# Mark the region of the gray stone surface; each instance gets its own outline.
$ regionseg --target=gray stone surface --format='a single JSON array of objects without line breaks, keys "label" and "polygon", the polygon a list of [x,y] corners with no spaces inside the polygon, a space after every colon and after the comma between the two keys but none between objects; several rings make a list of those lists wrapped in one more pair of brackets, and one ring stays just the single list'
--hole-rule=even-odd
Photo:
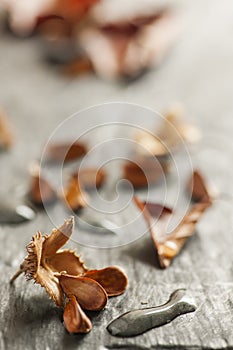
[{"label": "gray stone surface", "polygon": [[[27,184],[28,178],[27,165],[38,156],[42,147],[55,127],[68,116],[80,109],[98,103],[120,100],[137,103],[163,111],[171,102],[179,100],[186,105],[189,117],[202,129],[204,137],[197,149],[193,149],[193,162],[199,165],[218,187],[223,200],[218,200],[199,223],[197,235],[190,239],[185,248],[169,269],[162,271],[157,267],[154,251],[148,234],[131,245],[111,250],[101,250],[79,247],[89,266],[98,267],[118,264],[125,269],[129,277],[129,288],[124,295],[110,300],[105,310],[99,313],[90,314],[93,324],[93,329],[90,334],[73,336],[67,334],[62,324],[62,314],[47,297],[41,287],[26,282],[22,277],[18,279],[14,287],[10,288],[8,281],[25,255],[25,246],[37,229],[49,232],[53,226],[44,212],[40,213],[33,222],[12,227],[0,226],[0,349],[8,350],[35,349],[136,349],[166,349],[174,348],[197,349],[201,348],[216,349],[233,347],[232,325],[233,321],[233,268],[232,247],[233,239],[232,198],[233,192],[232,171],[232,131],[233,125],[232,116],[233,44],[233,6],[230,0],[216,1],[197,1],[179,2],[184,16],[184,31],[177,45],[160,68],[145,75],[141,80],[128,84],[121,84],[103,81],[92,75],[71,80],[58,74],[42,60],[40,49],[34,39],[20,40],[0,33],[0,104],[5,107],[14,125],[17,136],[16,146],[8,153],[0,154],[0,182],[1,202],[13,194],[15,184]],[[182,316],[165,326],[131,339],[117,339],[107,333],[106,326],[115,317],[129,309],[141,307],[142,303],[152,306],[165,302],[172,291],[180,287],[187,287],[195,298],[198,306],[196,313]]]}]

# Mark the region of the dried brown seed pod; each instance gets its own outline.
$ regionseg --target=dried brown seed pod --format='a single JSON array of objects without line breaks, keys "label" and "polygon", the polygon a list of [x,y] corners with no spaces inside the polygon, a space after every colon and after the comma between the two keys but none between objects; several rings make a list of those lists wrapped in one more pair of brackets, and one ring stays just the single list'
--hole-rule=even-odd
[{"label": "dried brown seed pod", "polygon": [[32,279],[37,283],[44,287],[57,306],[62,307],[64,306],[65,295],[67,300],[64,312],[64,323],[68,331],[72,333],[86,333],[90,331],[92,326],[91,322],[81,309],[83,308],[89,310],[100,310],[104,308],[108,300],[108,295],[118,295],[124,292],[127,286],[127,277],[121,269],[117,267],[110,267],[100,270],[91,270],[88,276],[88,270],[79,256],[76,255],[74,251],[60,249],[69,239],[73,231],[74,221],[74,217],[67,220],[59,228],[53,229],[50,235],[43,235],[39,232],[33,236],[31,241],[27,246],[27,250],[28,254],[21,265],[20,269],[11,280],[11,284],[23,271],[28,279]]},{"label": "dried brown seed pod", "polygon": [[91,168],[85,168],[80,170],[80,171],[73,173],[73,177],[78,179],[79,183],[86,189],[98,188],[102,186],[105,181],[107,176],[106,172],[102,169],[98,169],[98,168],[93,167]]},{"label": "dried brown seed pod", "polygon": [[107,304],[108,298],[107,294],[105,290],[99,283],[92,279],[87,277],[78,276],[74,276],[66,274],[61,274],[59,277],[60,284],[64,292],[67,296],[74,295],[77,299],[82,308],[89,310],[102,310],[105,306]]},{"label": "dried brown seed pod", "polygon": [[14,141],[13,133],[12,133],[10,124],[9,123],[5,114],[1,109],[0,111],[0,148],[3,148],[8,149],[13,145]]},{"label": "dried brown seed pod", "polygon": [[[63,292],[60,286],[58,278],[54,272],[54,268],[53,259],[58,250],[68,241],[73,231],[74,221],[73,216],[67,220],[58,228],[53,230],[50,236],[43,235],[39,232],[33,236],[31,242],[27,246],[28,255],[27,256],[21,265],[21,268],[12,279],[11,282],[21,273],[25,273],[27,279],[33,279],[37,283],[44,287],[49,295],[54,301],[57,306],[62,306],[64,301]],[[76,257],[76,264],[83,273],[86,271],[79,257]],[[67,261],[64,259],[64,267],[67,267]],[[69,252],[72,256],[75,253]]]},{"label": "dried brown seed pod", "polygon": [[68,184],[64,191],[64,199],[66,204],[69,208],[75,212],[82,208],[86,207],[89,200],[89,197],[85,190],[81,187],[81,183],[79,182],[77,177],[71,176],[68,182]]},{"label": "dried brown seed pod", "polygon": [[159,133],[159,137],[165,142],[168,147],[175,147],[180,144],[182,140],[185,142],[190,144],[199,141],[200,137],[200,132],[197,127],[185,121],[184,116],[184,107],[180,104],[177,103],[170,108],[165,114],[165,121]]},{"label": "dried brown seed pod", "polygon": [[165,118],[159,130],[152,132],[153,133],[143,130],[141,130],[136,133],[135,138],[136,141],[140,147],[138,147],[138,152],[146,155],[151,154],[158,157],[163,157],[169,154],[175,148],[180,146],[183,141],[190,144],[196,142],[200,139],[200,132],[195,126],[190,123],[186,122],[183,117],[184,111],[182,105],[176,104],[168,110],[165,114]]},{"label": "dried brown seed pod", "polygon": [[[188,213],[184,217],[177,227],[173,231],[171,234],[167,235],[166,229],[169,221],[174,212],[169,208],[164,207],[158,204],[150,203],[144,203],[140,201],[137,197],[134,197],[134,201],[138,207],[142,212],[148,225],[158,258],[159,264],[161,268],[165,268],[169,266],[174,258],[177,256],[183,247],[187,239],[194,234],[196,225],[206,210],[210,206],[211,202],[198,203],[192,206]],[[153,222],[153,218],[159,219],[155,225]]]},{"label": "dried brown seed pod", "polygon": [[135,136],[135,140],[138,144],[139,145],[138,149],[138,153],[142,155],[147,156],[153,155],[157,157],[162,157],[166,156],[169,152],[168,148],[159,137],[158,135],[149,132],[144,130],[140,130],[139,132],[138,130]]},{"label": "dried brown seed pod", "polygon": [[[108,78],[117,78],[121,77],[130,78],[134,78],[140,75],[147,69],[159,65],[176,37],[179,29],[176,22],[174,14],[170,11],[166,9],[156,10],[151,9],[150,13],[146,12],[139,15],[132,15],[125,21],[120,20],[110,21],[107,19],[105,22],[101,17],[101,25],[85,26],[81,30],[77,31],[77,38],[80,44],[87,56],[91,61],[95,71],[101,76]],[[102,53],[101,58],[99,54],[100,48]]]},{"label": "dried brown seed pod", "polygon": [[55,202],[57,198],[57,195],[55,190],[49,182],[49,181],[44,178],[40,173],[40,169],[38,164],[37,163],[33,163],[30,168],[31,178],[31,183],[29,193],[29,197],[32,202],[37,206],[49,205]]},{"label": "dried brown seed pod", "polygon": [[75,296],[71,295],[68,297],[68,301],[64,309],[63,320],[66,328],[69,333],[87,333],[92,329],[92,325],[90,320],[83,311],[79,305]]},{"label": "dried brown seed pod", "polygon": [[126,275],[120,268],[116,266],[111,266],[113,267],[109,267],[99,270],[90,270],[85,273],[84,276],[92,279],[96,281],[104,288],[108,295],[109,296],[116,296],[121,294],[126,290],[128,283],[128,279]]},{"label": "dried brown seed pod", "polygon": [[153,157],[146,157],[142,158],[139,158],[134,161],[127,161],[124,166],[124,174],[123,172],[124,179],[126,179],[131,182],[132,185],[137,188],[138,187],[142,187],[150,185],[155,183],[161,179],[161,178],[167,171],[165,164],[161,164]]},{"label": "dried brown seed pod", "polygon": [[52,144],[48,147],[46,156],[47,156],[48,161],[56,163],[72,161],[78,159],[83,156],[87,153],[87,149],[85,145],[79,142],[69,143],[64,143],[60,143]]}]

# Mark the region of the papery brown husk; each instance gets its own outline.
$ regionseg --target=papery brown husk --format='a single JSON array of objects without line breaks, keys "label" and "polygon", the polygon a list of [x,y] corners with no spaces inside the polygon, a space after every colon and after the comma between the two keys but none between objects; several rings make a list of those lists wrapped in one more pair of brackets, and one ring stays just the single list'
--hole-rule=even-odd
[{"label": "papery brown husk", "polygon": [[135,159],[135,161],[129,161],[125,163],[124,167],[124,171],[123,178],[129,180],[133,186],[137,188],[137,187],[141,187],[148,186],[157,182],[168,172],[168,168],[166,163],[163,163],[159,160],[154,157],[140,157]]},{"label": "papery brown husk", "polygon": [[92,189],[101,187],[104,183],[106,179],[107,175],[106,172],[102,169],[100,169],[93,167],[89,168],[84,168],[76,172],[74,172],[72,176],[77,179],[81,186],[86,189]]},{"label": "papery brown husk", "polygon": [[40,171],[38,165],[33,166],[31,169],[31,183],[29,193],[29,199],[37,206],[49,205],[55,202],[57,198],[57,195],[55,190],[49,182],[49,181],[44,178],[40,173]]},{"label": "papery brown husk", "polygon": [[[91,62],[97,74],[106,78],[117,78],[121,77],[130,78],[135,78],[151,67],[159,65],[176,38],[179,31],[179,27],[176,22],[175,16],[169,9],[162,9],[160,10],[152,10],[149,15],[148,12],[139,16],[132,16],[126,21],[121,21],[107,22],[102,24],[83,27],[81,31],[77,31],[77,40]],[[99,55],[100,49],[102,54]]]},{"label": "papery brown husk", "polygon": [[[85,273],[87,270],[83,263],[77,255],[76,257],[74,252],[67,251],[59,252],[58,251],[69,239],[73,231],[74,222],[74,218],[72,217],[67,220],[58,229],[53,229],[51,235],[43,235],[39,232],[31,238],[32,239],[27,246],[27,250],[28,254],[21,265],[21,272],[25,273],[27,279],[33,279],[37,283],[44,287],[57,306],[62,307],[64,302],[64,296],[58,278],[59,270],[64,271],[70,267],[66,265],[71,261],[75,262],[75,267],[71,268],[71,266],[69,271],[73,273]],[[60,259],[58,264],[56,254],[59,254]],[[61,255],[65,253],[65,257]],[[12,280],[14,280],[14,276]]]},{"label": "papery brown husk", "polygon": [[61,143],[63,142],[59,143],[52,144],[48,147],[47,151],[46,156],[49,162],[60,163],[71,161],[78,159],[85,155],[87,153],[87,149],[85,145],[79,142],[69,143]]},{"label": "papery brown husk", "polygon": [[89,200],[88,194],[86,192],[82,186],[81,188],[81,183],[79,182],[77,177],[71,176],[68,182],[67,186],[64,191],[64,199],[66,204],[69,208],[75,212],[82,208],[86,207]]},{"label": "papery brown husk", "polygon": [[[157,255],[159,264],[161,268],[165,268],[169,266],[174,258],[179,254],[183,247],[187,239],[192,236],[195,232],[195,227],[198,222],[206,210],[211,204],[210,202],[202,203],[198,203],[192,206],[191,208],[179,224],[173,231],[170,235],[167,235],[166,232],[167,225],[173,213],[171,209],[166,207],[161,206],[157,204],[149,203],[144,203],[140,201],[136,196],[134,200],[138,207],[142,212],[148,225],[155,248]],[[153,223],[153,218],[158,219],[157,223]]]},{"label": "papery brown husk", "polygon": [[184,142],[188,144],[194,143],[198,141],[200,137],[200,133],[198,129],[193,125],[185,121],[183,117],[184,111],[182,105],[176,104],[167,111],[164,115],[164,119],[160,127],[157,131],[150,132],[146,130],[139,130],[135,136],[135,141],[139,144],[138,153],[146,155],[153,155],[161,158],[167,156],[172,152],[177,150]]}]

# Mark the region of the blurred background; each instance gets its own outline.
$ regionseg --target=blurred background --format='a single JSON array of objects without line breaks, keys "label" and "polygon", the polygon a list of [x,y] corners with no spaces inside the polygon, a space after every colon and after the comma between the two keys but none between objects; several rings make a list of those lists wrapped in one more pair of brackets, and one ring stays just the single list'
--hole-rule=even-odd
[{"label": "blurred background", "polygon": [[[162,113],[174,103],[179,102],[184,106],[186,121],[196,125],[203,135],[197,146],[192,149],[192,162],[202,170],[207,179],[214,182],[221,195],[227,195],[230,206],[218,201],[211,214],[202,223],[202,232],[193,239],[192,244],[167,272],[155,268],[155,254],[150,240],[137,242],[124,250],[97,252],[82,247],[89,265],[99,267],[118,263],[127,268],[131,284],[125,305],[131,305],[131,300],[140,301],[149,295],[152,304],[158,295],[158,300],[166,300],[169,291],[189,283],[196,290],[206,291],[205,297],[200,293],[199,302],[204,306],[189,331],[184,335],[184,321],[176,328],[163,327],[161,332],[137,340],[140,346],[159,344],[170,346],[178,343],[184,337],[183,346],[196,345],[222,348],[228,338],[232,340],[230,326],[232,315],[230,295],[232,299],[232,255],[228,247],[232,245],[232,221],[233,169],[231,165],[233,152],[233,102],[232,93],[233,71],[233,4],[231,0],[176,0],[170,1],[141,0],[0,0],[0,144],[2,150],[0,154],[0,203],[12,198],[21,198],[29,183],[29,173],[28,168],[32,161],[40,158],[42,149],[50,136],[61,122],[81,109],[106,102],[122,101],[138,104]],[[39,227],[44,232],[50,232],[52,225],[45,213],[40,212],[32,222],[19,226],[0,226],[1,283],[4,287],[1,299],[6,310],[2,319],[10,349],[19,349],[19,339],[23,339],[21,349],[28,345],[27,333],[21,319],[23,317],[29,330],[30,339],[36,339],[38,348],[43,348],[42,337],[54,348],[54,341],[51,330],[57,329],[57,347],[72,343],[76,349],[75,338],[64,338],[55,321],[54,325],[41,327],[41,323],[48,319],[48,305],[43,306],[43,315],[38,317],[39,326],[32,323],[31,308],[37,316],[38,310],[33,306],[22,313],[27,297],[33,292],[23,281],[20,287],[24,289],[20,297],[22,307],[9,311],[15,304],[14,294],[8,301],[8,280],[25,255],[25,246]],[[92,344],[96,344],[96,338],[103,346],[106,335],[100,321]],[[209,329],[209,319],[213,324],[209,332],[199,337],[200,329]],[[219,307],[214,306],[226,295],[226,302]],[[36,336],[41,328],[41,339]],[[141,292],[140,297],[136,296],[135,291]],[[58,214],[60,224],[64,220]],[[30,305],[35,305],[32,297]],[[21,194],[19,185],[23,186]],[[145,269],[146,273],[138,274]]]},{"label": "blurred background", "polygon": [[[39,156],[42,148],[50,135],[60,122],[79,110],[92,105],[113,101],[122,101],[136,103],[162,112],[175,102],[181,102],[185,107],[187,120],[193,122],[199,127],[210,146],[220,147],[216,160],[224,168],[228,163],[228,158],[224,150],[231,150],[232,110],[233,46],[232,42],[233,26],[233,6],[231,1],[165,1],[100,0],[76,1],[31,1],[29,6],[28,1],[3,0],[1,4],[0,21],[0,105],[11,124],[15,141],[10,153],[4,153],[1,157],[1,184],[5,181],[14,182],[15,170],[24,172],[29,162]],[[207,157],[213,159],[213,154]],[[221,179],[222,173],[218,170]]]},{"label": "blurred background", "polygon": [[[27,162],[27,155],[23,151],[22,144],[30,144],[30,148],[36,153],[58,123],[80,109],[98,103],[113,101],[124,101],[138,103],[162,111],[174,102],[179,101],[184,104],[190,118],[201,124],[202,128],[211,128],[227,134],[231,132],[232,95],[231,88],[233,71],[232,67],[233,49],[232,39],[233,27],[231,1],[224,0],[221,4],[217,1],[171,1],[167,2],[151,1],[117,1],[113,0],[101,1],[69,1],[66,6],[60,1],[32,1],[29,6],[26,1],[5,0],[1,2],[0,65],[0,105],[7,113],[14,126],[16,135],[18,152],[24,155],[22,161]],[[138,30],[140,34],[135,40],[135,34]],[[127,56],[124,50],[131,48]],[[147,27],[154,27],[154,32]],[[124,67],[119,67],[124,60]],[[23,129],[27,126],[27,134]]]}]

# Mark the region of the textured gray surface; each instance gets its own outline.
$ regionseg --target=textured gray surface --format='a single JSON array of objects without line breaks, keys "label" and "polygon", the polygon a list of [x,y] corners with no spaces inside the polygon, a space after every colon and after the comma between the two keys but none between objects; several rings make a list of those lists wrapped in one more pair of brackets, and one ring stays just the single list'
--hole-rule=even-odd
[{"label": "textured gray surface", "polygon": [[[109,251],[80,248],[89,266],[97,267],[118,264],[126,270],[130,283],[127,292],[122,296],[110,300],[106,309],[100,313],[92,314],[93,328],[90,334],[83,336],[69,336],[63,328],[61,311],[56,309],[39,286],[28,283],[21,277],[12,289],[7,282],[25,255],[25,245],[38,228],[48,232],[53,227],[48,217],[41,212],[33,222],[16,227],[0,226],[0,349],[91,349],[118,348],[139,349],[181,347],[193,349],[233,347],[232,321],[233,287],[233,260],[232,256],[233,230],[232,208],[233,200],[217,201],[204,217],[198,226],[198,234],[190,239],[182,253],[167,271],[158,270],[150,239],[147,235],[131,245]],[[17,134],[17,143],[10,153],[0,154],[0,180],[1,200],[10,195],[14,184],[27,183],[27,163],[39,156],[41,148],[55,127],[68,116],[80,109],[97,103],[120,100],[134,102],[160,110],[177,100],[184,103],[191,117],[203,131],[204,137],[202,141],[204,151],[194,152],[193,159],[218,186],[222,194],[233,194],[232,170],[232,113],[233,47],[232,43],[233,27],[232,2],[228,0],[218,1],[180,1],[185,17],[185,30],[177,45],[161,68],[148,74],[142,79],[129,85],[123,85],[102,81],[92,76],[71,80],[63,77],[52,70],[41,59],[41,54],[37,45],[32,39],[23,41],[4,35],[0,36],[0,103],[9,113]],[[198,305],[197,313],[182,316],[169,324],[132,339],[116,339],[108,334],[105,328],[112,318],[129,309],[140,307],[145,301],[150,306],[165,302],[172,291],[180,286],[189,288]]]}]

